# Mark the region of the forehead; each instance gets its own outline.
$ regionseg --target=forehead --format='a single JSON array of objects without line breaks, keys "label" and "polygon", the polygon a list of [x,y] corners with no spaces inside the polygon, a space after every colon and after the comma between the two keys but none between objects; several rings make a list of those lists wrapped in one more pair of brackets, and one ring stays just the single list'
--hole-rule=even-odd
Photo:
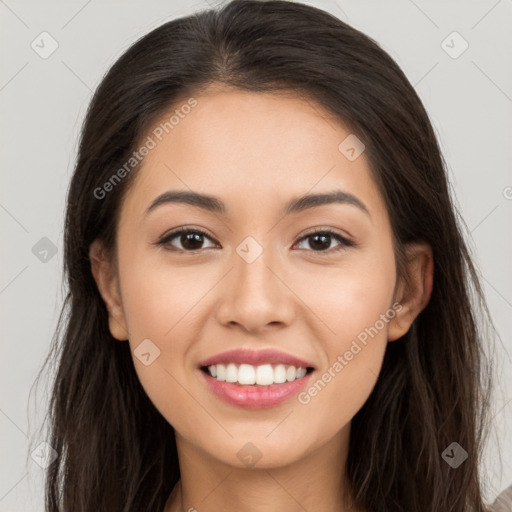
[{"label": "forehead", "polygon": [[260,212],[262,208],[272,208],[273,203],[280,206],[291,198],[314,192],[341,189],[358,196],[377,215],[383,215],[384,205],[373,179],[364,151],[356,160],[350,160],[340,149],[340,144],[354,136],[343,124],[312,99],[301,98],[287,94],[258,93],[236,90],[209,90],[193,98],[197,104],[192,108],[179,108],[187,103],[188,98],[183,99],[163,114],[145,136],[152,139],[153,147],[144,158],[142,165],[125,201],[128,211],[141,215],[154,198],[167,190],[191,190],[221,197],[228,203],[236,203],[239,210]]}]

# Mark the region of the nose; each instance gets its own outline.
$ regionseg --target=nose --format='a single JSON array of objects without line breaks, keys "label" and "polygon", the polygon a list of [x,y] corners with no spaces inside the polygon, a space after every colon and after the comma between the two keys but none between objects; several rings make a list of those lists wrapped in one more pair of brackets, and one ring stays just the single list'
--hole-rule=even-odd
[{"label": "nose", "polygon": [[286,273],[282,265],[276,263],[277,258],[272,258],[270,249],[265,249],[253,262],[248,262],[235,251],[232,260],[232,269],[222,282],[222,289],[218,289],[219,303],[217,310],[217,320],[222,324],[229,327],[237,325],[247,331],[258,332],[266,330],[269,326],[282,327],[292,324],[296,311],[295,302],[296,298],[287,281]]}]

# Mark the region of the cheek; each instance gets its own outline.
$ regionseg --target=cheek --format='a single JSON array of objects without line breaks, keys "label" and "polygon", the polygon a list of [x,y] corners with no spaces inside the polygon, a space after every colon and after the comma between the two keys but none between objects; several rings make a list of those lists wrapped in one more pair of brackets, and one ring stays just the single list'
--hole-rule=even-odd
[{"label": "cheek", "polygon": [[[201,299],[212,285],[202,280],[198,282],[197,273],[190,269],[180,268],[172,269],[170,264],[160,261],[138,260],[136,252],[132,252],[131,257],[120,263],[120,271],[124,273],[122,283],[123,305],[129,336],[129,342],[135,369],[140,383],[151,401],[160,412],[173,426],[177,425],[186,432],[196,423],[204,422],[204,411],[199,407],[194,407],[194,402],[187,391],[190,387],[190,368],[185,367],[191,340],[195,339],[195,330],[199,322],[197,316],[200,311]],[[142,354],[150,353],[145,362]],[[185,425],[180,424],[181,418],[186,418]]]},{"label": "cheek", "polygon": [[[188,340],[191,338],[195,314],[200,309],[193,307],[198,304],[205,292],[204,288],[207,283],[197,283],[193,277],[193,271],[177,268],[173,269],[162,255],[157,259],[134,248],[124,247],[124,253],[120,252],[119,265],[124,316],[129,336],[130,347],[139,379],[150,397],[158,400],[160,391],[177,385],[172,377],[177,371],[184,372],[183,364],[186,357]],[[144,359],[139,357],[143,346],[145,354],[151,354]],[[148,365],[143,364],[149,360],[153,361]],[[187,330],[189,336],[184,335]],[[169,373],[164,372],[169,368]]]},{"label": "cheek", "polygon": [[315,322],[318,327],[316,334],[325,355],[322,368],[313,386],[306,390],[299,402],[313,410],[312,414],[332,425],[350,421],[367,399],[377,379],[387,345],[387,333],[390,321],[395,315],[392,303],[395,280],[395,261],[391,246],[388,251],[367,252],[345,266],[321,272],[303,284],[301,293],[320,321]]},{"label": "cheek", "polygon": [[122,284],[123,302],[125,317],[129,333],[134,342],[140,338],[154,338],[160,344],[167,343],[173,336],[176,331],[183,329],[183,325],[189,325],[194,317],[194,309],[200,304],[201,299],[210,288],[214,286],[215,281],[208,283],[204,275],[200,279],[197,268],[173,267],[171,263],[167,262],[165,256],[161,256],[157,259],[134,255],[126,260],[122,269],[120,261],[120,271],[124,272]]},{"label": "cheek", "polygon": [[[296,294],[310,310],[308,316],[310,326],[315,326],[317,335],[330,354],[343,352],[349,348],[350,341],[376,324],[381,336],[385,338],[388,322],[384,326],[379,319],[391,307],[396,278],[394,254],[391,247],[354,252],[334,266],[312,266],[301,268],[296,272],[291,285]],[[317,320],[313,319],[312,313],[316,316]]]}]

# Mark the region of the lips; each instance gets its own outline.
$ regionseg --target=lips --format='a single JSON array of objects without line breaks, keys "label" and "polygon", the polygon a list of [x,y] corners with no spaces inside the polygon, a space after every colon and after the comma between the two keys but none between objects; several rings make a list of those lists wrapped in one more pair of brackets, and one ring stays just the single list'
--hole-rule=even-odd
[{"label": "lips", "polygon": [[243,364],[249,364],[255,366],[266,364],[276,365],[279,364],[305,368],[315,368],[312,363],[289,354],[271,349],[257,351],[245,349],[236,349],[218,354],[200,362],[199,368],[207,367],[212,365],[233,363],[238,365]]},{"label": "lips", "polygon": [[272,408],[286,403],[299,393],[310,383],[314,373],[309,374],[293,381],[267,386],[256,386],[250,385],[246,386],[220,381],[212,377],[206,373],[198,370],[200,377],[210,390],[220,399],[229,405],[242,408],[255,410]]}]

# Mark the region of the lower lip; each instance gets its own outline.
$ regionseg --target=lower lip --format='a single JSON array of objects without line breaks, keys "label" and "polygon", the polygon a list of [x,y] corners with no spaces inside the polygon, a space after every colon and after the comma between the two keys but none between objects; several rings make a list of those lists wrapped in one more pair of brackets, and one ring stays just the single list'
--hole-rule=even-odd
[{"label": "lower lip", "polygon": [[219,398],[232,405],[252,409],[259,409],[268,408],[279,405],[300,392],[310,380],[313,371],[300,378],[293,381],[268,386],[248,385],[242,385],[220,381],[199,369],[209,387]]}]

